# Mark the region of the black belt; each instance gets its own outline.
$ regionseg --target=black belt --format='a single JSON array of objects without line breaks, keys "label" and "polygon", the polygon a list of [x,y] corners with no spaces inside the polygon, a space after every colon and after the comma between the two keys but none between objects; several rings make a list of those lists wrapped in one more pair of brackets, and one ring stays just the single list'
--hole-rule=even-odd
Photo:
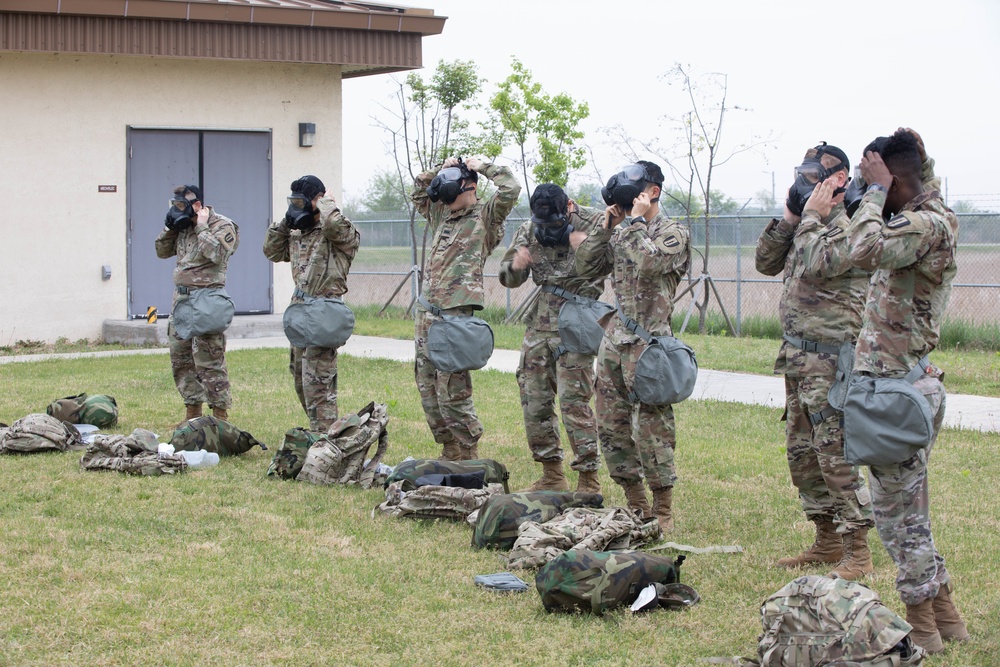
[{"label": "black belt", "polygon": [[839,355],[840,345],[836,346],[819,343],[795,337],[786,334],[782,336],[785,341],[799,349],[809,352],[816,352]]}]

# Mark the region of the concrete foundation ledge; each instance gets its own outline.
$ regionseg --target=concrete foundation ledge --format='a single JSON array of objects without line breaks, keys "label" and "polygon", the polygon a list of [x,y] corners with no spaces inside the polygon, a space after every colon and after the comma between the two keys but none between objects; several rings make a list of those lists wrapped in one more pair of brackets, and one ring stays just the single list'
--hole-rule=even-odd
[{"label": "concrete foundation ledge", "polygon": [[[144,319],[124,320],[104,320],[102,328],[102,337],[105,342],[129,345],[168,345],[167,330],[168,322],[167,318],[161,318],[154,324],[149,324]],[[227,339],[245,339],[284,336],[281,314],[266,314],[264,315],[239,315],[235,317],[226,332]]]}]

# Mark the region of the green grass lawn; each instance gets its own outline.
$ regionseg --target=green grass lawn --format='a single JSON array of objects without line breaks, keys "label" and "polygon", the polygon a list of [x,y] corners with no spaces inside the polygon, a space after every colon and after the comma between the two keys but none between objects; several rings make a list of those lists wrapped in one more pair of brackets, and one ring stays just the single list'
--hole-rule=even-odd
[{"label": "green grass lawn", "polygon": [[[470,528],[447,522],[412,522],[370,516],[384,495],[378,490],[321,487],[264,478],[271,454],[257,451],[206,470],[165,477],[137,478],[80,470],[76,453],[0,457],[0,665],[696,665],[699,657],[752,654],[760,629],[758,607],[763,598],[794,577],[773,562],[804,547],[812,537],[787,476],[780,410],[734,404],[690,401],[676,407],[678,431],[675,541],[694,545],[741,544],[747,552],[740,555],[695,555],[683,566],[682,577],[702,594],[703,603],[685,612],[661,611],[638,617],[620,611],[601,617],[544,613],[536,592],[501,596],[474,588],[473,575],[505,570],[500,554],[470,549]],[[951,647],[930,665],[1000,665],[1000,501],[994,487],[1000,475],[1000,436],[945,430],[937,444],[930,468],[936,540],[954,578],[957,602],[974,637],[969,644]],[[171,380],[167,356],[43,361],[0,366],[0,421],[43,409],[51,399],[83,391],[114,394],[122,410],[118,433],[144,426],[165,435],[184,412]],[[424,422],[410,364],[342,357],[340,368],[341,410],[356,410],[372,399],[388,403],[390,415],[389,461],[438,455]],[[247,350],[228,354],[235,399],[231,420],[271,446],[277,446],[286,430],[306,422],[292,389],[284,350]],[[476,404],[487,431],[479,450],[509,466],[513,487],[524,487],[539,474],[527,451],[514,376],[487,370],[474,373]],[[876,573],[868,582],[895,611],[904,609],[894,592],[895,567],[872,534]],[[608,504],[624,504],[624,496],[601,470]],[[531,584],[533,571],[520,573]]]}]

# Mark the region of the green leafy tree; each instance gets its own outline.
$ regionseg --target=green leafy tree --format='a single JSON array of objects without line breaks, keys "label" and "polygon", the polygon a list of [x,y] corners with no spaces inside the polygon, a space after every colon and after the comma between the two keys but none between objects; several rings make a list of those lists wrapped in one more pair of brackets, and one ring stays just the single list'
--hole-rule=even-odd
[{"label": "green leafy tree", "polygon": [[511,74],[498,86],[498,90],[490,100],[490,119],[483,125],[489,135],[489,141],[484,152],[493,159],[507,146],[512,144],[519,150],[519,160],[526,186],[531,183],[528,174],[529,166],[536,182],[551,182],[566,186],[571,172],[586,165],[585,148],[580,142],[585,134],[578,128],[581,121],[589,116],[589,106],[584,102],[577,103],[569,94],[561,93],[553,96],[544,92],[540,84],[534,81],[532,74],[517,58],[513,58]]},{"label": "green leafy tree", "polygon": [[409,199],[400,187],[398,175],[395,171],[388,169],[381,169],[374,174],[369,181],[361,204],[369,211],[402,211],[407,210]]}]

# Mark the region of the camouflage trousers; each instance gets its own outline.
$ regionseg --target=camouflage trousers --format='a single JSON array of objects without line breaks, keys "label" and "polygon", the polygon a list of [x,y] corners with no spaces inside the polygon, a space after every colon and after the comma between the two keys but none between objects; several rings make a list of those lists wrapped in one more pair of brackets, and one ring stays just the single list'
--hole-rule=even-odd
[{"label": "camouflage trousers", "polygon": [[600,443],[611,478],[621,485],[626,486],[645,479],[651,488],[673,487],[677,479],[674,457],[676,434],[672,405],[652,406],[640,402],[633,404],[627,399],[634,376],[636,363],[645,343],[616,346],[605,337],[597,356],[597,377],[595,387],[595,410]]},{"label": "camouflage trousers", "polygon": [[[947,584],[950,579],[943,559],[935,547],[930,525],[927,471],[928,460],[933,446],[933,440],[930,446],[900,464],[870,466],[870,484],[872,492],[875,522],[881,541],[898,568],[896,587],[903,602],[909,605],[915,605],[936,596],[941,585]],[[940,380],[930,376],[923,376],[914,383],[914,387],[926,398],[934,415],[934,441],[940,430],[945,411],[945,390]]]},{"label": "camouflage trousers", "polygon": [[312,347],[302,348],[292,347],[290,351],[290,360],[289,369],[294,379],[296,393],[309,420],[311,431],[324,432],[338,419],[337,398],[337,350],[332,348]]},{"label": "camouflage trousers", "polygon": [[524,336],[517,376],[528,444],[534,460],[538,462],[562,461],[564,457],[560,442],[559,420],[555,411],[555,402],[558,395],[560,412],[574,456],[571,468],[580,471],[597,471],[599,466],[597,430],[590,402],[594,392],[594,356],[567,352],[556,359],[555,350],[562,344],[558,332],[540,331],[528,328]]},{"label": "camouflage trousers", "polygon": [[[429,360],[427,345],[427,333],[431,324],[439,319],[435,314],[418,309],[416,313],[415,330],[415,380],[427,422],[437,444],[457,443],[461,447],[467,449],[476,445],[483,434],[483,427],[476,414],[472,396],[473,389],[470,372],[450,373],[439,372]],[[443,311],[446,314],[467,315],[473,312],[468,308],[455,308]]]},{"label": "camouflage trousers", "polygon": [[173,321],[169,321],[168,328],[169,349],[173,376],[177,389],[186,405],[199,404],[206,402],[211,406],[229,410],[232,403],[229,378],[225,358],[226,342],[225,333],[196,336],[188,340],[182,340],[177,336]]},{"label": "camouflage trousers", "polygon": [[833,377],[786,377],[786,436],[787,456],[792,482],[797,489],[803,510],[809,519],[824,518],[832,520],[838,527],[839,532],[851,532],[861,527],[873,527],[870,491],[865,484],[858,467],[848,464],[844,457],[843,431],[839,411],[816,425],[811,424],[809,413],[818,413],[829,407],[827,396]]}]

